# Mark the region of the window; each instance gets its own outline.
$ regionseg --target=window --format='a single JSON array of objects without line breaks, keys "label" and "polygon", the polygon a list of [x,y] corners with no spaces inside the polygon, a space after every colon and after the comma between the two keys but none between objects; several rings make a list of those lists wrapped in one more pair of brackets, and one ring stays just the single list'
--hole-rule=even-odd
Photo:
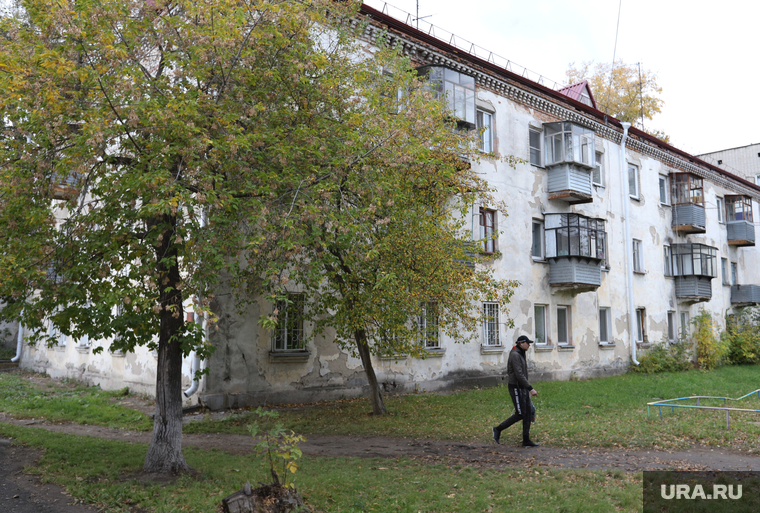
[{"label": "window", "polygon": [[738,284],[737,275],[737,263],[733,262],[731,264],[731,281],[732,285],[736,285]]},{"label": "window", "polygon": [[557,341],[558,345],[569,345],[570,341],[570,309],[566,306],[557,306]]},{"label": "window", "polygon": [[484,330],[484,345],[489,346],[500,346],[499,319],[499,305],[496,303],[483,303],[484,320],[483,324]]},{"label": "window", "polygon": [[667,311],[667,330],[668,330],[667,334],[669,342],[673,343],[676,341],[675,332],[676,328],[675,327],[675,311]]},{"label": "window", "polygon": [[277,321],[277,326],[274,331],[272,339],[273,347],[273,351],[285,351],[300,350],[304,349],[304,337],[303,322],[304,312],[304,295],[299,293],[289,293],[287,300],[281,300],[276,303]]},{"label": "window", "polygon": [[580,256],[601,260],[602,267],[606,266],[606,243],[605,220],[587,217],[577,214],[546,214],[544,223],[545,237],[545,258]]},{"label": "window", "polygon": [[678,173],[673,175],[671,200],[677,205],[690,204],[695,204],[704,207],[703,184],[703,179],[687,173]]},{"label": "window", "polygon": [[471,128],[475,127],[475,78],[454,70],[438,66],[424,66],[417,69],[420,75],[427,76],[430,87],[435,97],[441,99],[445,98],[446,104],[452,116],[456,118],[460,123]]},{"label": "window", "polygon": [[639,199],[639,170],[637,166],[630,164],[628,166],[628,176],[629,196],[635,199]]},{"label": "window", "polygon": [[530,164],[540,167],[542,166],[541,149],[541,131],[531,128],[529,130],[529,140],[530,160]]},{"label": "window", "polygon": [[680,319],[681,322],[680,327],[680,336],[683,338],[687,338],[689,335],[689,312],[680,312]]},{"label": "window", "polygon": [[476,126],[479,131],[479,137],[480,141],[479,150],[488,153],[493,152],[493,137],[492,122],[493,118],[492,114],[484,111],[478,110],[476,116],[477,121]]},{"label": "window", "polygon": [[533,220],[532,229],[532,245],[531,254],[534,259],[543,260],[544,258],[544,223],[539,220]]},{"label": "window", "polygon": [[672,244],[671,247],[673,272],[675,276],[690,276],[695,275],[709,277],[717,277],[717,248],[697,243],[687,244]]},{"label": "window", "polygon": [[660,203],[666,205],[670,204],[669,203],[668,193],[669,189],[668,182],[668,177],[660,174],[659,179],[659,189]]},{"label": "window", "polygon": [[760,185],[760,174],[759,174],[755,176],[756,185]]},{"label": "window", "polygon": [[603,160],[603,154],[600,152],[596,152],[596,164],[594,169],[592,173],[592,184],[600,186],[604,186]]},{"label": "window", "polygon": [[647,341],[646,328],[646,316],[645,309],[641,308],[642,309],[636,309],[635,313],[636,315],[636,341],[642,343]]},{"label": "window", "polygon": [[726,206],[726,218],[727,222],[747,221],[751,222],[753,221],[752,208],[752,201],[750,197],[746,196],[726,196],[725,200]]},{"label": "window", "polygon": [[719,223],[724,223],[723,214],[724,207],[723,203],[723,199],[718,197],[717,199],[716,197],[717,218]]},{"label": "window", "polygon": [[421,345],[428,349],[440,349],[440,342],[438,324],[438,302],[424,302],[422,305],[422,311],[418,318],[418,326]]},{"label": "window", "polygon": [[633,254],[633,268],[634,272],[643,273],[643,264],[642,245],[640,240],[634,239],[632,240]]},{"label": "window", "polygon": [[535,343],[538,344],[543,345],[547,344],[547,315],[546,317],[547,309],[546,305],[534,305],[535,327]]},{"label": "window", "polygon": [[599,342],[603,344],[609,344],[612,342],[611,333],[611,311],[609,307],[599,308]]},{"label": "window", "polygon": [[721,263],[722,281],[723,285],[730,285],[728,270],[728,262],[726,258],[721,258]]},{"label": "window", "polygon": [[671,251],[671,247],[667,245],[663,246],[664,268],[664,276],[673,276],[672,263]]},{"label": "window", "polygon": [[590,169],[596,166],[595,158],[596,154],[595,149],[594,131],[576,124],[568,122],[544,123],[544,138],[546,151],[545,160],[545,166],[567,163],[579,164]]},{"label": "window", "polygon": [[480,210],[480,219],[479,223],[480,227],[480,238],[483,242],[483,252],[487,254],[493,254],[498,250],[497,229],[497,222],[496,211],[488,209],[482,208]]}]

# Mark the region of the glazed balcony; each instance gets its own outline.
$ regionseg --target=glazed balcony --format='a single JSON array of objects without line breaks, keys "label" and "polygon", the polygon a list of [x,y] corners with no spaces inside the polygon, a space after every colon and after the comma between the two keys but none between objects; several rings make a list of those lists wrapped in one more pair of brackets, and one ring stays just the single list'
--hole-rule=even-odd
[{"label": "glazed balcony", "polygon": [[702,178],[686,173],[677,173],[672,176],[672,197],[674,203],[672,209],[672,226],[674,230],[683,234],[706,233],[706,221]]},{"label": "glazed balcony", "polygon": [[544,123],[545,166],[548,171],[548,192],[550,200],[558,200],[573,204],[589,203],[593,201],[592,190],[592,173],[596,163],[595,143],[593,130],[568,122]]},{"label": "glazed balcony", "polygon": [[752,201],[750,197],[746,196],[726,196],[725,200],[726,206],[726,224],[728,244],[734,246],[755,246],[755,231],[753,222]]},{"label": "glazed balcony", "polygon": [[605,223],[603,219],[590,218],[577,214],[545,214],[545,242],[546,258],[550,263],[549,282],[551,287],[561,289],[571,289],[581,292],[596,290],[601,284],[602,267],[606,261],[606,240]]},{"label": "glazed balcony", "polygon": [[709,301],[712,295],[711,286],[712,279],[717,276],[717,248],[695,243],[696,244],[672,244],[671,249],[671,266],[672,272],[675,277],[676,294],[678,300],[690,302],[698,302]]}]

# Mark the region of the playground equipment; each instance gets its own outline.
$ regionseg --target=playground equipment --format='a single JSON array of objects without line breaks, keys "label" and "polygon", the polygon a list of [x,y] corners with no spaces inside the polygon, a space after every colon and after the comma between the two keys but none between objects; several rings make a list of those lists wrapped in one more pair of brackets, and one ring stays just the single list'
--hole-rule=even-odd
[{"label": "playground equipment", "polygon": [[[669,399],[647,403],[647,407],[648,419],[651,415],[650,406],[658,406],[660,419],[662,419],[662,407],[670,407],[672,412],[678,407],[683,408],[689,408],[719,410],[724,410],[726,413],[726,421],[727,429],[730,429],[730,425],[729,416],[731,411],[740,412],[739,411],[760,413],[760,409],[733,408],[726,406],[729,401],[740,401],[756,393],[760,400],[760,388],[739,398],[731,398],[715,396],[693,396]],[[704,406],[700,405],[700,399],[712,399],[723,400],[724,406]],[[696,405],[682,404],[673,404],[674,402],[681,401],[693,400],[696,399]]]}]

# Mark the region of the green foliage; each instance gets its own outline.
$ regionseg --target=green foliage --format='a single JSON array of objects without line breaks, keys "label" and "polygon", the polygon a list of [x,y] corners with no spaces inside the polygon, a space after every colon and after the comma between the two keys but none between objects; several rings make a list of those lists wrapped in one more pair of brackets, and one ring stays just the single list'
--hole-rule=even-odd
[{"label": "green foliage", "polygon": [[[273,480],[272,484],[276,486],[294,487],[293,480],[298,467],[297,461],[302,457],[302,453],[297,444],[306,440],[302,435],[296,435],[292,430],[288,433],[284,428],[282,423],[275,423],[269,427],[262,430],[258,422],[248,426],[251,436],[259,439],[255,446],[256,453],[264,456],[264,463],[268,466],[269,472]],[[260,406],[255,412],[259,418],[267,421],[276,420],[278,416],[277,412],[264,410]]]},{"label": "green foliage", "polygon": [[666,338],[659,343],[648,349],[644,354],[639,357],[639,366],[634,365],[630,368],[635,372],[649,374],[663,372],[676,372],[689,370],[693,367],[690,357],[690,352],[684,339],[672,345]]},{"label": "green foliage", "polygon": [[723,337],[719,337],[716,331],[715,324],[709,312],[700,308],[700,313],[692,319],[691,323],[694,327],[692,336],[697,352],[697,361],[700,367],[705,370],[710,370],[723,363],[728,353],[729,349],[728,341]]},{"label": "green foliage", "polygon": [[727,318],[727,331],[721,334],[722,339],[728,344],[728,361],[732,364],[755,364],[760,363],[760,311],[756,308],[747,308],[737,314]]}]

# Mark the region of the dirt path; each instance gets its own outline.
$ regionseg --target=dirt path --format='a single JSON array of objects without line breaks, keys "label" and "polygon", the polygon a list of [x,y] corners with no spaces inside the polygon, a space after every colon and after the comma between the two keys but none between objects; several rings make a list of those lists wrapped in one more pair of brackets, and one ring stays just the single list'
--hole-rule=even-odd
[{"label": "dirt path", "polygon": [[[406,457],[423,461],[501,469],[511,467],[531,467],[542,466],[573,469],[615,469],[628,472],[633,471],[663,469],[686,470],[747,470],[760,471],[760,457],[734,453],[721,449],[696,446],[684,451],[628,450],[610,450],[597,448],[567,449],[547,447],[523,448],[516,445],[419,439],[407,439],[370,436],[321,435],[311,433],[300,447],[305,454],[316,456],[339,457],[372,457],[391,458]],[[138,432],[75,424],[53,424],[41,421],[14,419],[0,412],[0,422],[64,433],[149,444],[151,433]],[[251,437],[242,435],[218,434],[184,434],[183,445],[205,449],[213,448],[233,454],[246,454],[252,451]]]}]

